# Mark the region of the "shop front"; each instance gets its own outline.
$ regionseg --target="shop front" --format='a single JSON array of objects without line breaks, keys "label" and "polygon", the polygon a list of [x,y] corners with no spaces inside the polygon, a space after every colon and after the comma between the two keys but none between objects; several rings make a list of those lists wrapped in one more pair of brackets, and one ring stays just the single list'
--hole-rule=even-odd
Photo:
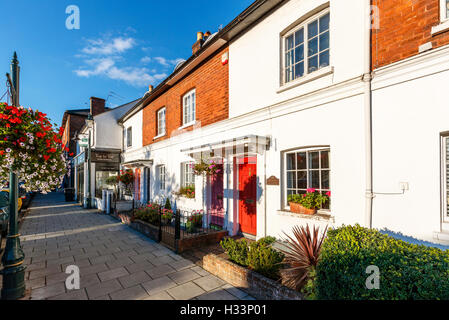
[{"label": "shop front", "polygon": [[119,172],[120,153],[116,151],[106,151],[92,150],[91,155],[91,160],[94,172],[95,172],[94,199],[95,206],[100,209],[101,207],[102,196],[102,192],[105,188],[116,192],[117,186],[112,182],[110,178],[113,177],[118,176]]}]

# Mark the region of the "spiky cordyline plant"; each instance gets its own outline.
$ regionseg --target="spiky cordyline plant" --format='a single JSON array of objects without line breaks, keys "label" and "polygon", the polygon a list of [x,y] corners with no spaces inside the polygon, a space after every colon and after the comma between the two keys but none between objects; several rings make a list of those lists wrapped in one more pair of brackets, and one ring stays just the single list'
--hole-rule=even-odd
[{"label": "spiky cordyline plant", "polygon": [[299,291],[307,280],[311,270],[315,268],[319,260],[321,247],[327,231],[327,225],[322,234],[319,233],[319,227],[313,227],[313,232],[312,234],[307,223],[306,227],[294,226],[292,230],[293,234],[293,238],[285,233],[288,250],[281,250],[285,257],[283,263],[290,267],[283,269],[282,276],[284,284]]}]

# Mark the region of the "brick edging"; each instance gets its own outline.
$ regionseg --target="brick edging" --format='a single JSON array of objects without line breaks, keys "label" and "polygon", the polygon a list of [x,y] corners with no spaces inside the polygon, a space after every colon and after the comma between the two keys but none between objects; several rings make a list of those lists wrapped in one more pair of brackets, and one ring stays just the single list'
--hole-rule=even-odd
[{"label": "brick edging", "polygon": [[234,286],[238,288],[241,288],[249,294],[261,300],[303,300],[302,294],[287,287],[254,271],[247,269],[217,255],[211,253],[203,257],[203,268]]}]

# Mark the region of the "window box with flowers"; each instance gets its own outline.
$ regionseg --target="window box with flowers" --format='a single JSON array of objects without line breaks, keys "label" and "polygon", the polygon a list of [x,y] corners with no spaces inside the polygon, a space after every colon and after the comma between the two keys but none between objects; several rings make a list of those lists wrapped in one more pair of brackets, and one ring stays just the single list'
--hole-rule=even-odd
[{"label": "window box with flowers", "polygon": [[178,192],[175,193],[175,195],[191,199],[194,199],[195,197],[195,185],[187,185],[189,186],[181,187]]},{"label": "window box with flowers", "polygon": [[330,191],[326,192],[326,194],[322,194],[322,193],[310,187],[305,194],[292,194],[288,196],[288,200],[291,212],[310,215],[313,215],[317,213],[317,209],[321,208],[325,203],[329,201],[330,197]]}]

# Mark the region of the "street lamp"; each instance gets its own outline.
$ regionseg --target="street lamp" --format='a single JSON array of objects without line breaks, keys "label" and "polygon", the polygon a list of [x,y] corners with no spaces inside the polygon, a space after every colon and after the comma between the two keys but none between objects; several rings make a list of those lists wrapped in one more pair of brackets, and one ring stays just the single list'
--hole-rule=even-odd
[{"label": "street lamp", "polygon": [[[3,286],[1,292],[1,298],[10,300],[22,298],[25,294],[25,271],[26,267],[23,265],[24,259],[24,253],[21,247],[18,229],[18,212],[17,208],[18,200],[18,175],[12,170],[10,171],[9,194],[9,227],[5,251],[2,258],[2,262],[4,267],[2,271],[3,279]],[[12,80],[7,73],[10,84],[13,98],[13,105],[19,107],[19,74],[20,70],[16,52],[14,55],[11,65]]]},{"label": "street lamp", "polygon": [[87,156],[88,164],[88,171],[87,198],[87,209],[91,209],[92,207],[91,185],[91,131],[93,127],[94,123],[93,117],[91,113],[89,113],[86,122],[88,129],[88,152]]}]

